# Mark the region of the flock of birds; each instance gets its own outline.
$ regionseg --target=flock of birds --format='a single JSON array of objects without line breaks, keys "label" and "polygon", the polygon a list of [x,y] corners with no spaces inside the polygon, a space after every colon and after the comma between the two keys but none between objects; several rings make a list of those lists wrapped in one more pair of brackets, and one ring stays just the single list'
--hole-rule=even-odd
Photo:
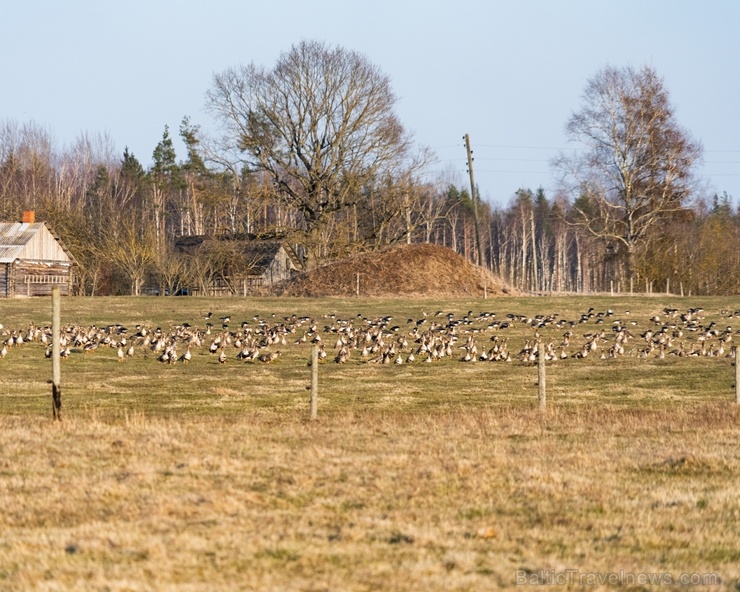
[{"label": "flock of birds", "polygon": [[[592,308],[573,320],[566,320],[555,314],[529,316],[509,313],[500,318],[493,312],[469,313],[461,316],[440,311],[398,324],[391,315],[371,318],[361,315],[343,319],[334,314],[325,314],[319,322],[309,316],[291,315],[278,320],[274,313],[269,319],[258,316],[233,326],[229,315],[215,319],[210,311],[198,326],[188,323],[164,328],[137,324],[132,331],[120,323],[103,327],[68,324],[62,327],[60,343],[61,358],[108,348],[115,350],[118,362],[122,362],[141,353],[163,364],[189,363],[195,352],[207,352],[223,365],[229,361],[273,363],[289,345],[313,344],[317,346],[319,360],[341,364],[358,359],[367,363],[390,364],[433,363],[446,358],[469,362],[537,362],[542,350],[546,361],[591,358],[691,356],[736,358],[732,335],[740,335],[740,329],[732,329],[731,320],[740,318],[740,311],[722,310],[718,318],[728,323],[706,322],[704,309],[694,307],[684,311],[669,308],[641,323],[631,318],[629,310],[618,316],[612,310],[598,311]],[[0,324],[0,360],[14,350],[37,342],[45,346],[45,357],[51,357],[51,327],[31,325],[22,329],[6,329]],[[522,346],[511,347],[511,334],[517,326],[528,334]]]}]

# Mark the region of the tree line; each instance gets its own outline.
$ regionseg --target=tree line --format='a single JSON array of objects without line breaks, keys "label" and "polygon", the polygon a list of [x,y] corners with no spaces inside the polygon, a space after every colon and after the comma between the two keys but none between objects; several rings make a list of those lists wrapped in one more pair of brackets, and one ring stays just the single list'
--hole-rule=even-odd
[{"label": "tree line", "polygon": [[454,175],[430,181],[426,172],[435,155],[416,146],[393,111],[396,99],[387,77],[361,54],[307,40],[285,52],[271,69],[252,64],[215,74],[206,105],[220,126],[218,135],[207,135],[186,116],[177,131],[186,153],[177,158],[171,130],[166,125],[147,168],[126,148],[121,156],[108,136],[83,134],[71,146],[58,150],[50,131],[34,123],[0,122],[0,220],[18,219],[22,210],[32,209],[54,229],[78,261],[75,292],[84,295],[140,293],[147,287],[168,295],[248,272],[254,262],[245,259],[230,240],[210,241],[197,251],[178,249],[183,237],[201,236],[280,239],[305,269],[363,251],[373,251],[396,243],[427,242],[444,245],[485,266],[520,290],[539,292],[669,291],[697,294],[727,294],[740,292],[740,214],[727,194],[703,198],[693,168],[701,158],[701,145],[677,124],[664,83],[651,68],[604,68],[587,83],[581,108],[567,122],[566,133],[579,149],[552,162],[562,182],[557,193],[547,196],[542,189],[518,188],[507,205],[495,207],[472,195]]}]

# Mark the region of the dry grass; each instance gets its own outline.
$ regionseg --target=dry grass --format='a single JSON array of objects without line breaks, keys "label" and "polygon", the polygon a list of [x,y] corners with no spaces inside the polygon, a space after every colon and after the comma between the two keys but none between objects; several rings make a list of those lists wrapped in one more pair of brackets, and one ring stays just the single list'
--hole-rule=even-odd
[{"label": "dry grass", "polygon": [[[275,364],[219,363],[200,350],[189,365],[161,366],[148,354],[117,364],[114,349],[74,355],[63,364],[64,421],[51,423],[47,364],[39,344],[12,350],[0,364],[0,590],[492,590],[555,573],[714,573],[720,580],[714,589],[731,589],[740,583],[737,476],[740,472],[740,411],[732,402],[733,368],[725,358],[562,360],[548,367],[550,406],[543,415],[536,408],[536,368],[523,362],[464,364],[453,358],[434,364],[383,366],[360,362],[322,365],[319,421],[307,421],[308,346],[290,344]],[[65,299],[63,322],[153,324],[203,323],[202,312],[230,313],[235,319],[308,313],[324,324],[337,316],[392,314],[401,321],[440,309],[462,316],[470,309],[531,314],[553,310],[573,319],[589,307],[629,310],[640,328],[664,306],[705,306],[708,321],[730,324],[719,311],[740,309],[737,299],[682,300],[585,298],[483,301],[303,300],[288,299],[211,301],[191,299]],[[2,302],[0,321],[8,328],[45,322],[48,301]],[[532,328],[521,323],[507,330],[514,347],[532,335]],[[543,328],[546,338],[562,331]]]},{"label": "dry grass", "polygon": [[717,572],[725,589],[740,577],[740,537],[738,533],[738,410],[730,405],[706,405],[647,412],[593,408],[544,414],[512,408],[470,413],[464,411],[409,417],[396,413],[343,413],[309,424],[299,413],[250,413],[236,421],[219,419],[155,420],[134,416],[118,424],[78,418],[55,425],[41,420],[0,419],[0,499],[4,510],[0,522],[0,588],[15,590],[417,590],[482,590],[513,586],[518,573],[574,569],[586,572]]}]

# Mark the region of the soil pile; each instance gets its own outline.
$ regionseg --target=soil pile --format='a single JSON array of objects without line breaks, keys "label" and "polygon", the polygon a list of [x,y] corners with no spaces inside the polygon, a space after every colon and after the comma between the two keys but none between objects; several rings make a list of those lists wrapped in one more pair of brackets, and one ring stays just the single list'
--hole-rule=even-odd
[{"label": "soil pile", "polygon": [[386,250],[359,254],[319,268],[297,277],[285,286],[283,295],[303,297],[355,296],[357,287],[357,276],[359,272],[359,291],[361,296],[385,297],[396,296],[446,297],[455,296],[482,297],[485,291],[489,296],[516,293],[502,279],[490,272],[477,266],[447,247],[430,244],[412,244],[392,247]]}]

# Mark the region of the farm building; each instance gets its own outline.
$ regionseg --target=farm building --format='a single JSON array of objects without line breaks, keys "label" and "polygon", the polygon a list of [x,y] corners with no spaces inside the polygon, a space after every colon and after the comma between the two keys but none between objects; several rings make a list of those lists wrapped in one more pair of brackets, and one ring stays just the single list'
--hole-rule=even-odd
[{"label": "farm building", "polygon": [[240,294],[245,295],[257,288],[267,288],[291,278],[298,271],[298,262],[279,240],[262,240],[249,235],[227,235],[218,237],[200,236],[192,236],[182,237],[176,241],[176,249],[180,252],[207,260],[209,270],[208,279],[199,287],[194,286],[189,289],[190,295],[205,295],[214,296]]},{"label": "farm building", "polygon": [[0,223],[0,298],[40,296],[50,295],[54,285],[59,286],[62,295],[70,295],[73,278],[74,257],[48,227],[44,222],[35,222],[34,212],[24,212],[23,222]]}]

